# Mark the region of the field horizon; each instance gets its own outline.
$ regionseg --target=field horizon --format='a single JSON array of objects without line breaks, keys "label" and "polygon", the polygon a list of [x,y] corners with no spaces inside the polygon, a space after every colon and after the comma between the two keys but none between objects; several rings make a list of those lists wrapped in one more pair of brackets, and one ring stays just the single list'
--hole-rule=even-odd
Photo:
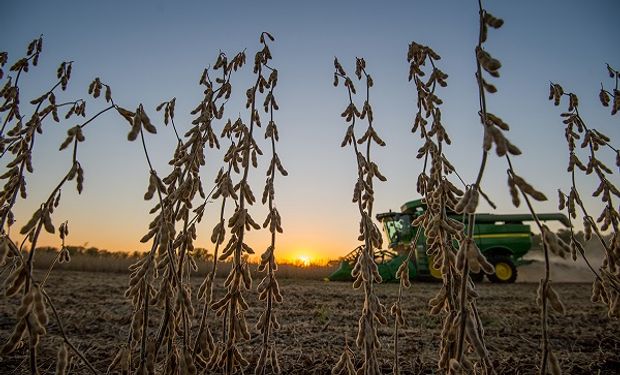
[{"label": "field horizon", "polygon": [[[116,252],[94,247],[74,246],[68,246],[72,258],[71,262],[55,265],[55,269],[76,271],[97,272],[129,273],[128,267],[146,254],[142,252]],[[317,263],[311,262],[307,264],[300,261],[277,260],[279,268],[277,274],[279,278],[296,279],[321,280],[326,278],[339,267],[342,257],[332,258]],[[596,278],[580,256],[575,262],[568,257],[551,256],[551,277],[554,282],[591,282]],[[544,275],[544,259],[541,247],[535,246],[524,258],[526,264],[518,267],[518,273],[517,282],[538,283]],[[192,273],[192,277],[204,277],[210,270],[212,266],[212,255],[205,249],[198,248],[195,254],[197,268],[196,272]],[[585,253],[590,263],[596,267],[602,262],[604,249],[598,240],[592,239],[585,243]],[[37,248],[38,258],[34,268],[43,270],[48,268],[56,256],[59,249],[51,247]],[[230,270],[229,262],[218,261],[218,270],[216,276],[220,278],[226,276]],[[248,262],[254,275],[258,264],[257,259],[249,258]]]}]

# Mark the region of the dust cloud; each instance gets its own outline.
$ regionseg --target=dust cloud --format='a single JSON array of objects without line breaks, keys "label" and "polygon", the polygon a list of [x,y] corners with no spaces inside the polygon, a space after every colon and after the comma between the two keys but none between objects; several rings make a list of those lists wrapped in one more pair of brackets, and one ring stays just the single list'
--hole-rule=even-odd
[{"label": "dust cloud", "polygon": [[[570,255],[566,258],[562,258],[555,255],[551,254],[550,261],[551,259],[550,277],[553,282],[591,282],[596,278],[580,254],[574,262]],[[544,262],[544,256],[541,250],[532,250],[522,259],[532,261],[532,263],[519,267],[517,282],[539,282],[541,278],[544,278],[545,269]],[[591,240],[585,244],[585,254],[592,267],[597,271],[602,262],[604,251],[602,246],[598,240]]]}]

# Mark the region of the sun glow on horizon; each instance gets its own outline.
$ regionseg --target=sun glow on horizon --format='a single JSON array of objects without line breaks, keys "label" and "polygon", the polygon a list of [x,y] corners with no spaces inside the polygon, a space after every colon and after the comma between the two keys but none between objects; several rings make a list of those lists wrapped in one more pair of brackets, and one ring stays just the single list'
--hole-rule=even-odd
[{"label": "sun glow on horizon", "polygon": [[328,263],[328,259],[324,259],[317,255],[315,251],[304,249],[299,249],[281,255],[279,259],[279,263],[283,264],[287,264],[299,267],[303,267],[322,266]]},{"label": "sun glow on horizon", "polygon": [[311,264],[312,259],[310,256],[306,255],[298,255],[296,259],[295,258],[295,263],[297,263],[304,267],[309,267]]}]

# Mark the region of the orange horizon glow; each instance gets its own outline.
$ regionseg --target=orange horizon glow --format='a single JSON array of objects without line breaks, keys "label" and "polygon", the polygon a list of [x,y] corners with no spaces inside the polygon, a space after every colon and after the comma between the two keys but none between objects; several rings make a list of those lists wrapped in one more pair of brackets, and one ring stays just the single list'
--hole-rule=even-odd
[{"label": "orange horizon glow", "polygon": [[302,266],[307,267],[311,265],[311,257],[306,255],[298,255],[296,259],[298,263]]},{"label": "orange horizon glow", "polygon": [[[336,260],[347,254],[349,250],[355,247],[355,244],[347,245],[339,244],[337,239],[334,245],[328,244],[321,248],[314,248],[301,247],[297,245],[291,245],[283,243],[280,247],[276,247],[275,255],[277,264],[289,264],[303,267],[318,266],[326,266],[331,260]],[[92,240],[94,236],[74,234],[74,241],[69,241],[65,246],[74,247],[81,247],[85,249],[92,248],[113,253],[125,253],[130,254],[136,252],[141,253],[146,252],[150,249],[150,244],[143,244],[136,241],[132,241],[127,238],[119,237],[102,242],[100,238]],[[45,247],[60,248],[60,243],[54,236],[47,234],[42,234],[41,238],[36,247]],[[262,254],[261,247],[257,246],[253,246],[256,253],[249,256],[248,260],[252,263],[258,263]],[[214,250],[212,245],[208,246],[202,246],[202,244],[195,244],[195,248],[206,248],[207,252],[212,255]],[[84,237],[83,242],[79,237]],[[86,240],[88,237],[91,241]]]}]

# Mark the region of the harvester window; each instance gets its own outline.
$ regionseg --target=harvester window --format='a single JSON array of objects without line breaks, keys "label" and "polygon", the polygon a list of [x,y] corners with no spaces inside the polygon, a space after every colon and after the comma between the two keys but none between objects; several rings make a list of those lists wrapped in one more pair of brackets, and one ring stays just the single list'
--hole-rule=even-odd
[{"label": "harvester window", "polygon": [[407,215],[402,215],[386,221],[385,225],[388,237],[391,244],[394,244],[411,241],[413,236],[413,229],[411,226],[411,218]]},{"label": "harvester window", "polygon": [[398,242],[398,231],[395,224],[395,221],[391,220],[385,222],[385,226],[390,243],[393,243]]}]

